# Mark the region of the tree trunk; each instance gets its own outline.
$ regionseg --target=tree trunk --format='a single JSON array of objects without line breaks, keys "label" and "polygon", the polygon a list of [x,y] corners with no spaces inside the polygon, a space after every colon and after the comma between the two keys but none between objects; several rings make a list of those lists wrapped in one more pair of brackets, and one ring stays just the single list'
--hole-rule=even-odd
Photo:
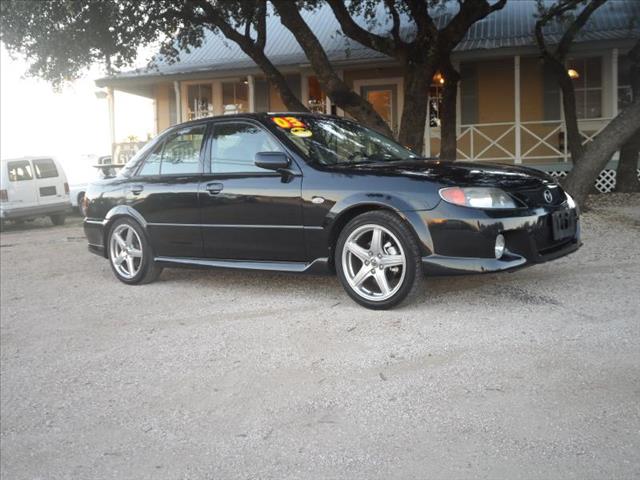
[{"label": "tree trunk", "polygon": [[[621,192],[636,192],[640,191],[640,183],[637,172],[640,147],[640,127],[629,141],[623,145],[620,151],[620,155],[616,178],[616,191]],[[637,101],[640,97],[640,41],[638,41],[633,48],[626,54],[631,62],[630,78],[631,78],[632,99]]]},{"label": "tree trunk", "polygon": [[634,102],[625,109],[607,125],[603,131],[590,143],[586,145],[582,158],[579,162],[575,162],[564,183],[565,188],[575,199],[579,205],[584,206],[586,198],[590,192],[596,179],[613,154],[636,133],[640,124],[640,98],[636,98]]},{"label": "tree trunk", "polygon": [[297,6],[286,0],[272,0],[282,24],[292,33],[304,51],[312,66],[323,89],[332,101],[336,105],[360,122],[373,129],[389,137],[393,136],[390,127],[375,110],[371,104],[353,91],[335,72],[322,46],[300,14]]},{"label": "tree trunk", "polygon": [[252,50],[246,50],[241,46],[244,52],[253,59],[263,72],[268,82],[275,87],[287,109],[292,112],[308,112],[307,108],[294,94],[282,73],[270,62],[262,50],[256,51]]},{"label": "tree trunk", "polygon": [[582,136],[579,130],[576,107],[575,92],[571,78],[569,76],[563,63],[553,57],[545,56],[544,61],[551,70],[557,81],[562,93],[562,100],[565,126],[567,134],[566,140],[568,149],[571,155],[572,162],[574,165],[580,162],[584,152],[584,148],[582,144]]},{"label": "tree trunk", "polygon": [[295,95],[287,83],[285,78],[267,57],[264,51],[264,45],[267,37],[263,37],[261,42],[256,42],[249,36],[244,35],[230,25],[220,11],[207,1],[203,0],[193,0],[185,4],[191,9],[200,8],[204,11],[208,21],[222,32],[225,37],[236,43],[246,55],[252,59],[264,73],[268,82],[275,87],[288,110],[301,112],[308,111],[306,107]]},{"label": "tree trunk", "polygon": [[460,75],[451,64],[443,67],[442,73],[445,79],[441,111],[441,139],[440,160],[455,161],[457,158],[457,130],[456,132],[457,122],[456,118],[457,112],[457,91]]},{"label": "tree trunk", "polygon": [[404,103],[401,120],[400,132],[398,136],[398,142],[409,148],[419,155],[423,154],[426,120],[429,85],[435,69],[432,65],[421,63],[408,59],[405,63],[404,68]]},{"label": "tree trunk", "polygon": [[640,148],[640,128],[633,134],[632,138],[623,145],[620,151],[620,158],[616,175],[616,191],[628,193],[635,192],[640,192],[640,183],[637,172]]}]

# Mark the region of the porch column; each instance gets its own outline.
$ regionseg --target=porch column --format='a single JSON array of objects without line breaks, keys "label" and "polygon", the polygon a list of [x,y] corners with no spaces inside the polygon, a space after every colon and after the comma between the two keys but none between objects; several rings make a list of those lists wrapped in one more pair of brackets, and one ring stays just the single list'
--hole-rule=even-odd
[{"label": "porch column", "polygon": [[423,150],[423,155],[426,157],[431,157],[431,138],[430,115],[430,106],[431,102],[430,101],[429,94],[427,91],[427,110],[425,124],[425,134]]},{"label": "porch column", "polygon": [[249,113],[255,113],[255,81],[253,75],[247,75],[248,91],[248,103]]},{"label": "porch column", "polygon": [[309,107],[309,100],[308,75],[305,73],[301,72],[300,76],[301,86],[300,84],[301,90],[300,88],[301,94],[301,102],[307,107]]},{"label": "porch column", "polygon": [[[461,128],[462,103],[461,94],[461,87],[462,79],[460,79],[457,84],[456,99],[456,133],[457,137],[460,134]],[[460,74],[461,68],[460,61],[453,61],[452,64],[456,71]]]},{"label": "porch column", "polygon": [[181,97],[181,88],[180,81],[174,81],[173,83],[175,96],[176,108],[176,120],[178,124],[183,122],[182,118]]},{"label": "porch column", "polygon": [[611,62],[611,83],[612,113],[612,117],[616,117],[618,113],[618,62],[619,52],[617,48],[612,49]]},{"label": "porch column", "polygon": [[116,140],[115,129],[115,104],[114,91],[112,87],[107,87],[107,96],[109,119],[109,127],[112,155],[114,152]]},{"label": "porch column", "polygon": [[515,163],[519,164],[522,163],[521,152],[521,109],[520,72],[520,56],[516,55],[514,58],[514,91],[515,109],[514,113],[515,135]]}]

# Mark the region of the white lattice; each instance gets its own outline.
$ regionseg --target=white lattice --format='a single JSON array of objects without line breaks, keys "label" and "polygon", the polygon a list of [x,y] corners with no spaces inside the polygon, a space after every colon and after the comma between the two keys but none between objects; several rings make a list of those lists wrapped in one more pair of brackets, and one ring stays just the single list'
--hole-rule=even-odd
[{"label": "white lattice", "polygon": [[[595,186],[597,190],[601,193],[609,193],[615,190],[616,182],[616,171],[611,169],[604,169],[599,175],[595,182]],[[546,172],[554,178],[563,178],[567,176],[568,171],[558,170]],[[640,168],[637,171],[639,182],[640,180]]]}]

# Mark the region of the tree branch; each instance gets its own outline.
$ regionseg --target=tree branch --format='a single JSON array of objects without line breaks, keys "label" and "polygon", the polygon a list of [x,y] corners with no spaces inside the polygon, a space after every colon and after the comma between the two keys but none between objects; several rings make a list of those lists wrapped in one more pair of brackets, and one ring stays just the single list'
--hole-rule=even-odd
[{"label": "tree branch", "polygon": [[[392,57],[403,44],[398,42],[400,36],[396,39],[395,34],[393,40],[373,33],[361,27],[356,23],[347,9],[344,0],[327,0],[344,33],[350,38],[367,47]],[[394,20],[394,29],[395,27],[395,18]]]}]

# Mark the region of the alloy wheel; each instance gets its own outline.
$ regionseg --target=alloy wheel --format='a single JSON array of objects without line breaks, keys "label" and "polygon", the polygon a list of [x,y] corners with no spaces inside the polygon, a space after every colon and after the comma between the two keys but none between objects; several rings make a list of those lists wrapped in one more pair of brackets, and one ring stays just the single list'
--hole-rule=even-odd
[{"label": "alloy wheel", "polygon": [[401,288],[406,272],[406,255],[398,238],[388,229],[379,225],[369,224],[358,227],[350,234],[345,243],[342,253],[342,267],[347,281],[352,290],[365,299],[372,301],[382,301],[391,297]]},{"label": "alloy wheel", "polygon": [[133,227],[127,224],[120,224],[113,230],[110,240],[110,257],[113,267],[119,275],[126,279],[133,279],[141,269],[143,252],[142,249],[142,243],[138,234]]}]

